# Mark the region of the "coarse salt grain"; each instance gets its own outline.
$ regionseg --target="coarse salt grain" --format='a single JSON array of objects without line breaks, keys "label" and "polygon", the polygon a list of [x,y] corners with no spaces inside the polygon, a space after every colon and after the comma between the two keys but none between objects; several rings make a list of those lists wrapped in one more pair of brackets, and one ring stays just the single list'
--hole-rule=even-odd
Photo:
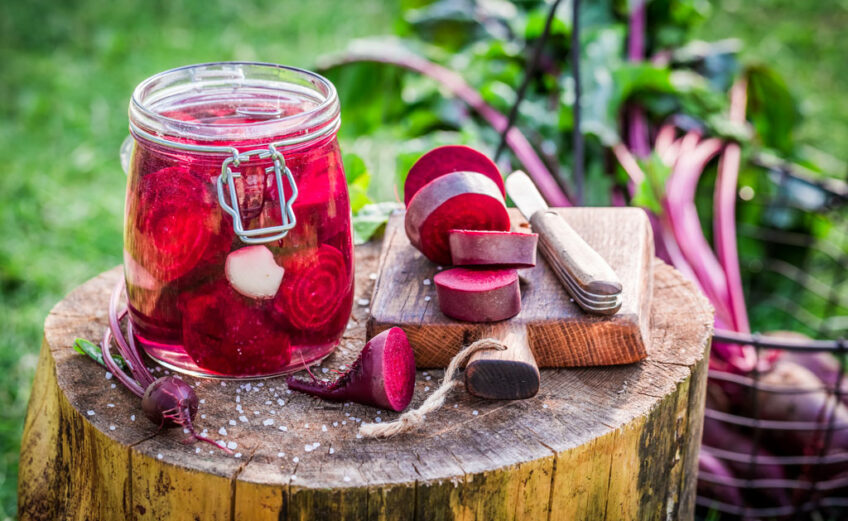
[{"label": "coarse salt grain", "polygon": [[472,413],[472,415],[476,416],[477,414],[478,416],[478,412],[477,410],[473,410]]},{"label": "coarse salt grain", "polygon": [[237,395],[235,401],[237,402],[235,403],[240,403],[240,397],[241,396]]},{"label": "coarse salt grain", "polygon": [[428,376],[425,377],[426,382],[427,381],[430,381],[432,377],[428,375]]},{"label": "coarse salt grain", "polygon": [[431,282],[429,278],[428,279],[424,279],[422,282],[423,285],[428,286],[432,283]]},{"label": "coarse salt grain", "polygon": [[230,424],[228,425],[235,426],[237,424],[236,420],[230,419],[228,423]]},{"label": "coarse salt grain", "polygon": [[95,411],[91,410],[88,410],[87,413],[88,416],[92,416],[95,415]]},{"label": "coarse salt grain", "polygon": [[425,386],[424,388],[424,392],[426,392],[430,390],[430,387],[429,386]]},{"label": "coarse salt grain", "polygon": [[351,480],[352,479],[348,476],[344,476],[343,480],[346,482],[350,482]]},{"label": "coarse salt grain", "polygon": [[328,454],[332,454],[331,455],[335,453],[335,449],[331,447],[328,452],[330,453]]},{"label": "coarse salt grain", "polygon": [[234,457],[237,458],[241,458],[242,454],[239,452],[238,452],[234,454]]},{"label": "coarse salt grain", "polygon": [[274,419],[269,418],[264,420],[263,420],[262,424],[265,426],[269,426],[274,424]]},{"label": "coarse salt grain", "polygon": [[218,432],[220,435],[225,436],[227,435],[227,431],[225,427],[221,427]]},{"label": "coarse salt grain", "polygon": [[296,457],[296,456],[292,458],[292,460],[294,463],[298,463],[299,461],[299,457]]},{"label": "coarse salt grain", "polygon": [[106,373],[105,371],[105,379],[110,380],[113,376],[113,374],[112,373],[107,371]]},{"label": "coarse salt grain", "polygon": [[201,450],[199,447],[195,449],[195,453],[198,454],[202,451]]},{"label": "coarse salt grain", "polygon": [[254,415],[259,415],[260,413],[261,412],[255,410],[253,411]]},{"label": "coarse salt grain", "polygon": [[279,399],[278,398],[277,403],[279,406],[284,406],[285,402],[283,399]]},{"label": "coarse salt grain", "polygon": [[226,387],[227,386],[226,382],[224,382],[222,381],[220,385],[223,387]]},{"label": "coarse salt grain", "polygon": [[425,296],[424,299],[425,302],[429,302],[431,299],[431,297],[429,296]]},{"label": "coarse salt grain", "polygon": [[370,304],[370,300],[366,298],[362,298],[358,300],[358,304],[361,306],[367,306]]},{"label": "coarse salt grain", "polygon": [[158,458],[156,459],[162,460],[163,458],[163,454],[159,453],[158,453],[156,457]]},{"label": "coarse salt grain", "polygon": [[206,402],[206,400],[204,399],[200,399],[199,402],[201,404],[205,404]]},{"label": "coarse salt grain", "polygon": [[369,274],[369,279],[372,280],[376,280],[377,278],[377,274],[373,272]]},{"label": "coarse salt grain", "polygon": [[112,408],[116,407],[115,406],[113,403],[107,403],[107,407]]},{"label": "coarse salt grain", "polygon": [[277,455],[277,457],[281,458],[285,456],[286,455],[282,452],[278,452]]},{"label": "coarse salt grain", "polygon": [[542,408],[543,407],[545,409],[549,408],[548,407],[548,404],[543,404]]},{"label": "coarse salt grain", "polygon": [[304,450],[307,452],[311,452],[313,449],[313,448],[311,444],[308,444],[304,446]]},{"label": "coarse salt grain", "polygon": [[114,431],[116,428],[116,426],[114,425],[110,425],[109,428],[110,431]]},{"label": "coarse salt grain", "polygon": [[362,439],[363,436],[362,435],[357,433],[356,435],[356,439]]},{"label": "coarse salt grain", "polygon": [[329,369],[327,368],[322,368],[322,373],[326,374],[327,373],[329,372]]},{"label": "coarse salt grain", "polygon": [[337,421],[332,423],[333,427],[338,427],[338,423]]},{"label": "coarse salt grain", "polygon": [[114,383],[110,385],[111,390],[112,389],[115,389],[116,387],[116,383],[115,385]]},{"label": "coarse salt grain", "polygon": [[342,421],[342,425],[346,425],[347,422],[346,421]]},{"label": "coarse salt grain", "polygon": [[136,416],[135,415],[131,415],[130,419],[134,422],[136,418]]},{"label": "coarse salt grain", "polygon": [[327,432],[327,427],[326,425],[322,425],[322,432]]},{"label": "coarse salt grain", "polygon": [[379,417],[376,417],[375,419],[375,423],[381,423],[382,421],[383,420]]},{"label": "coarse salt grain", "polygon": [[205,414],[201,414],[201,419],[206,419],[207,417],[208,416],[204,413]]},{"label": "coarse salt grain", "polygon": [[227,443],[227,448],[231,450],[237,448],[237,443],[232,441],[231,441]]},{"label": "coarse salt grain", "polygon": [[272,415],[276,415],[276,411],[275,410],[271,410],[268,412]]},{"label": "coarse salt grain", "polygon": [[287,431],[287,427],[285,426],[280,426],[277,428],[281,431],[285,432]]}]

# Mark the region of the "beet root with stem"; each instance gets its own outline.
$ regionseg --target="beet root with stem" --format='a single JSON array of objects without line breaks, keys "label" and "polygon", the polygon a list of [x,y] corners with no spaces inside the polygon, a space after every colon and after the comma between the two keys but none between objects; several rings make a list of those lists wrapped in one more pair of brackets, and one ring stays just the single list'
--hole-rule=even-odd
[{"label": "beet root with stem", "polygon": [[340,402],[349,401],[395,411],[403,411],[409,404],[413,395],[415,379],[415,367],[414,354],[406,336],[402,329],[394,327],[375,336],[368,341],[358,357],[349,370],[333,382],[318,381],[313,375],[312,380],[303,380],[291,376],[286,380],[290,389],[313,395],[327,400]]}]

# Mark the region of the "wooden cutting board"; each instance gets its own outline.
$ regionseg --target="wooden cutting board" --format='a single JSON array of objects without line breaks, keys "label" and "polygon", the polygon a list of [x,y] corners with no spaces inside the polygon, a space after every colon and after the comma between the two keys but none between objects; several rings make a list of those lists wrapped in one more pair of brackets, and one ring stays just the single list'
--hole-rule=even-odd
[{"label": "wooden cutting board", "polygon": [[[525,326],[529,344],[539,367],[569,367],[626,364],[642,360],[648,352],[650,306],[652,294],[652,264],[654,247],[650,224],[644,211],[634,208],[557,208],[563,217],[615,270],[623,285],[622,306],[617,314],[607,317],[585,314],[571,299],[540,254],[536,267],[522,271],[522,311],[508,322]],[[405,234],[403,213],[391,217],[387,225],[367,327],[368,339],[389,327],[399,326],[405,331],[415,352],[416,364],[419,368],[445,368],[453,356],[464,346],[480,338],[490,327],[486,324],[460,322],[447,317],[439,311],[433,277],[441,268],[433,264],[410,244]],[[529,231],[529,225],[516,209],[509,209],[514,230]]]}]

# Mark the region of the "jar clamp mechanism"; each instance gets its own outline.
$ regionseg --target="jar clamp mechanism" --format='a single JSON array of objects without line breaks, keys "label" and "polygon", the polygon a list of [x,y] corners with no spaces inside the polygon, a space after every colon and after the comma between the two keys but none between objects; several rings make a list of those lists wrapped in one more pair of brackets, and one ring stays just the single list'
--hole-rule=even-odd
[{"label": "jar clamp mechanism", "polygon": [[[275,241],[283,238],[296,224],[296,218],[293,211],[292,206],[298,195],[297,186],[290,170],[286,165],[284,158],[273,143],[268,145],[268,150],[261,149],[240,153],[236,149],[232,149],[232,156],[225,159],[222,164],[221,173],[217,180],[218,201],[222,209],[233,218],[233,227],[236,234],[244,244],[260,244]],[[234,179],[242,177],[240,173],[232,170],[231,166],[238,167],[243,162],[249,161],[251,156],[258,156],[258,160],[272,158],[273,165],[265,169],[266,174],[274,171],[281,212],[282,224],[278,226],[273,226],[249,230],[245,229],[242,222]],[[286,199],[283,181],[283,174],[287,178],[292,194]],[[224,194],[226,185],[228,194]]]}]

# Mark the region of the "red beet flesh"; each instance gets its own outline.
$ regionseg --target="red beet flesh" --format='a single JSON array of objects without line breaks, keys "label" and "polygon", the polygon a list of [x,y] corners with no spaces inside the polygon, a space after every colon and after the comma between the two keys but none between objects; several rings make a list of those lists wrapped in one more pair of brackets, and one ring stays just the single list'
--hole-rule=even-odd
[{"label": "red beet flesh", "polygon": [[137,200],[132,201],[128,217],[134,225],[135,234],[128,234],[127,249],[139,264],[145,268],[157,280],[166,282],[174,280],[194,269],[204,256],[214,255],[227,246],[232,239],[218,232],[218,226],[212,225],[220,218],[213,209],[204,202],[205,187],[202,180],[184,166],[164,168],[142,178]]},{"label": "red beet flesh", "polygon": [[439,177],[420,190],[409,204],[405,219],[405,229],[411,243],[432,261],[438,264],[447,265],[451,264],[451,257],[448,238],[449,231],[455,229],[507,231],[510,227],[510,222],[504,201],[497,186],[488,177],[476,173],[458,172]]},{"label": "red beet flesh", "polygon": [[[353,283],[353,278],[341,252],[332,246],[325,244],[318,247],[296,253],[284,259],[283,266],[285,270],[282,284],[274,300],[273,307],[276,312],[295,329],[306,334],[327,331],[335,332],[347,322],[352,304],[352,293],[350,289]],[[349,296],[341,299],[340,295]]]},{"label": "red beet flesh", "polygon": [[458,320],[472,322],[493,322],[507,319],[519,314],[521,307],[521,301],[518,277],[516,270],[512,269],[488,270],[477,270],[462,268],[455,268],[439,272],[433,279],[436,286],[437,295],[441,311],[447,316]]},{"label": "red beet flesh", "polygon": [[449,145],[435,148],[419,158],[409,171],[404,186],[404,201],[407,207],[419,190],[438,177],[455,172],[473,172],[480,173],[491,179],[501,192],[503,198],[506,194],[503,179],[497,167],[488,157],[472,148],[462,145]]},{"label": "red beet flesh", "polygon": [[477,230],[450,230],[449,235],[449,243],[452,260],[452,264],[458,266],[481,266],[505,268],[526,268],[535,266],[538,235],[534,233],[527,233]]},{"label": "red beet flesh", "polygon": [[289,333],[266,310],[261,301],[245,297],[236,292],[225,280],[221,279],[190,293],[181,295],[180,306],[182,313],[182,341],[186,351],[198,366],[224,374],[237,374],[247,376],[273,373],[290,362],[291,350]]},{"label": "red beet flesh", "polygon": [[293,377],[288,378],[287,383],[290,389],[313,395],[331,401],[349,401],[395,411],[401,411],[409,405],[413,395],[415,379],[415,368],[414,355],[406,336],[402,329],[394,327],[377,335],[368,341],[357,359],[348,371],[333,382],[324,382],[316,380],[304,380]]}]

